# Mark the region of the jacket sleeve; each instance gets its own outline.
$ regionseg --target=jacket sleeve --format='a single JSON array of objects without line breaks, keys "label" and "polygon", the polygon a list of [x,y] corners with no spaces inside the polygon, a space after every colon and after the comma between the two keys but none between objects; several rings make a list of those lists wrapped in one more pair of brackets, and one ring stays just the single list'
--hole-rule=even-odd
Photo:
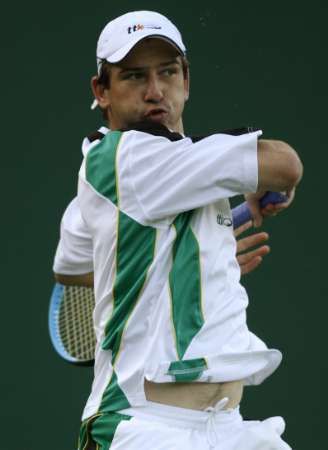
[{"label": "jacket sleeve", "polygon": [[65,211],[61,222],[60,233],[60,237],[55,256],[53,266],[53,270],[55,273],[67,275],[78,275],[88,273],[93,271],[93,252],[92,239],[86,224],[83,219],[80,210],[77,198],[74,198]]},{"label": "jacket sleeve", "polygon": [[229,198],[239,194],[256,191],[258,180],[257,141],[260,131],[234,136],[222,133],[212,135],[194,142],[189,138],[184,138],[177,140],[171,140],[166,137],[139,131],[127,131],[123,136],[120,150],[117,155],[118,190],[120,197],[120,209],[135,218],[142,223],[165,220],[171,221],[179,213],[207,205],[224,198]]}]

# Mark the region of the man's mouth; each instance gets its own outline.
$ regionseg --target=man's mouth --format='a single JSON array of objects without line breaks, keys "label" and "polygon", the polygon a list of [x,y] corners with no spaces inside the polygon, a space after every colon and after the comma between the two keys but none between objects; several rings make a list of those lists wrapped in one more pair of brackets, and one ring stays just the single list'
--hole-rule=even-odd
[{"label": "man's mouth", "polygon": [[147,112],[145,115],[145,117],[147,120],[151,120],[157,122],[163,122],[166,118],[168,114],[168,112],[164,109],[160,108],[156,108]]}]

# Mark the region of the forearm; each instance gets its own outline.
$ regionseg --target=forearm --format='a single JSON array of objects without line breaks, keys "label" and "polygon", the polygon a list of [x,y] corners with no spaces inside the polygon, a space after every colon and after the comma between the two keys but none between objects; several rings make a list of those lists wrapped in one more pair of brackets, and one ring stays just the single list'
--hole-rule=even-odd
[{"label": "forearm", "polygon": [[75,275],[68,275],[64,274],[54,273],[55,280],[59,283],[63,284],[64,285],[73,285],[78,286],[93,287],[94,285],[94,273],[92,272],[88,272],[90,273]]}]

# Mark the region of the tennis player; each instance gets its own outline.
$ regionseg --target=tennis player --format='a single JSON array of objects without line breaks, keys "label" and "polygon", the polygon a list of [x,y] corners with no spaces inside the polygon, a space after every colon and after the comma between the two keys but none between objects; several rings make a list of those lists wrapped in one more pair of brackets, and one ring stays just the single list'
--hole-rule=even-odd
[{"label": "tennis player", "polygon": [[104,136],[96,135],[86,152],[79,176],[78,200],[83,220],[92,238],[95,299],[94,323],[97,339],[94,382],[83,415],[79,449],[141,450],[208,449],[233,450],[274,450],[290,448],[281,438],[285,423],[279,416],[261,421],[244,421],[238,411],[244,386],[262,383],[278,367],[282,356],[278,350],[270,349],[248,329],[246,322],[247,294],[239,282],[240,269],[236,259],[236,244],[232,228],[229,197],[245,193],[257,225],[263,220],[258,201],[267,190],[287,192],[289,199],[281,208],[289,207],[302,174],[302,165],[295,151],[287,143],[260,139],[261,131],[218,133],[199,139],[184,136],[182,116],[185,103],[189,96],[189,71],[185,47],[178,29],[166,17],[154,12],[141,11],[126,14],[110,22],[100,34],[97,49],[98,74],[92,79],[93,92],[111,131]]}]

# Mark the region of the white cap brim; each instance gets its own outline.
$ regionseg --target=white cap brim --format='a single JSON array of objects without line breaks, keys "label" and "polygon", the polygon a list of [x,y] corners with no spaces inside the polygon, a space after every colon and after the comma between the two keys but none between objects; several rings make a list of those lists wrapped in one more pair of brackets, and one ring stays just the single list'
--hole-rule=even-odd
[{"label": "white cap brim", "polygon": [[186,51],[185,47],[182,41],[178,42],[172,40],[165,34],[158,32],[156,34],[151,30],[147,30],[133,39],[127,44],[114,53],[109,57],[102,58],[111,63],[116,63],[124,59],[127,55],[138,42],[147,38],[158,38],[166,41],[176,48],[178,52],[184,55]]}]

